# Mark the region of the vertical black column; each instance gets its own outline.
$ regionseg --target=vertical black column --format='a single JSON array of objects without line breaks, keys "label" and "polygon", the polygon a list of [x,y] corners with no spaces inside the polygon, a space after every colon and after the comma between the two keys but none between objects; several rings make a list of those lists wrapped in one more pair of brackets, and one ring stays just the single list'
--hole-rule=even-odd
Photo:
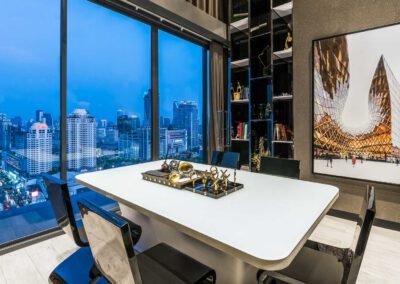
[{"label": "vertical black column", "polygon": [[152,25],[151,32],[151,72],[152,106],[152,136],[151,134],[152,142],[152,160],[159,160],[159,92],[158,59],[158,29]]},{"label": "vertical black column", "polygon": [[67,85],[67,0],[61,0],[61,24],[60,31],[61,29],[60,50],[60,109],[60,140],[61,144],[60,163],[60,173],[61,179],[66,180],[67,178],[67,130],[66,121],[67,103],[66,99]]},{"label": "vertical black column", "polygon": [[208,140],[208,131],[209,127],[208,122],[209,121],[208,114],[209,103],[208,98],[209,91],[208,88],[208,67],[207,52],[207,48],[203,47],[203,64],[202,62],[203,70],[203,91],[202,114],[202,133],[203,141],[202,145],[203,149],[203,161],[204,163],[208,163],[208,150],[209,152],[208,145],[209,145]]}]

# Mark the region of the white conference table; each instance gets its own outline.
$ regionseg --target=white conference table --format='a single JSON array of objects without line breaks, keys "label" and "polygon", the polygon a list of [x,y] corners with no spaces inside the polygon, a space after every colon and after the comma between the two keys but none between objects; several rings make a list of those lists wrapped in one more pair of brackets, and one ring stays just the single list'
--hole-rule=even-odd
[{"label": "white conference table", "polygon": [[[123,215],[142,226],[143,231],[141,239],[137,246],[139,251],[146,249],[160,242],[165,242],[188,254],[215,269],[217,273],[217,283],[256,283],[256,269],[277,270],[287,267],[299,251],[320,221],[338,197],[338,188],[327,185],[242,171],[237,171],[237,182],[244,184],[244,188],[219,199],[215,199],[183,190],[174,189],[142,179],[141,172],[160,168],[162,161],[147,163],[78,175],[76,179],[79,183],[91,189],[119,202]],[[207,165],[192,163],[196,169],[210,169]],[[233,177],[233,169],[228,171]]]}]

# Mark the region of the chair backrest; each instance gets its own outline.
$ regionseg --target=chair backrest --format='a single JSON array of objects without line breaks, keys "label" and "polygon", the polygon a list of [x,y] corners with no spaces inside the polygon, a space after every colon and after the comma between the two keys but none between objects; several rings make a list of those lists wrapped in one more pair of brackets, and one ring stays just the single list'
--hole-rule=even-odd
[{"label": "chair backrest", "polygon": [[223,152],[219,151],[213,151],[211,162],[211,165],[216,166],[218,166],[221,162],[223,154]]},{"label": "chair backrest", "polygon": [[51,175],[47,174],[43,174],[42,176],[45,186],[47,190],[50,201],[58,224],[66,234],[70,236],[80,248],[89,244],[86,242],[81,240],[76,222],[70,197],[67,183]]},{"label": "chair backrest", "polygon": [[359,224],[360,228],[355,239],[357,240],[355,250],[356,255],[362,255],[365,251],[368,240],[370,233],[375,217],[376,212],[375,199],[375,194],[374,187],[368,185],[364,198],[359,218]]},{"label": "chair backrest", "polygon": [[223,152],[222,160],[221,161],[220,166],[223,167],[235,169],[239,169],[240,167],[240,154],[235,152]]},{"label": "chair backrest", "polygon": [[78,201],[78,206],[81,213],[83,222],[92,253],[97,267],[105,278],[112,283],[142,283],[138,266],[136,260],[134,250],[134,245],[131,238],[130,228],[128,222],[124,220],[115,213],[106,211],[86,200],[84,199]]},{"label": "chair backrest", "polygon": [[291,159],[287,159],[268,157],[262,157],[261,159],[260,172],[262,173],[279,176],[292,178],[299,179],[300,177],[300,161]]}]

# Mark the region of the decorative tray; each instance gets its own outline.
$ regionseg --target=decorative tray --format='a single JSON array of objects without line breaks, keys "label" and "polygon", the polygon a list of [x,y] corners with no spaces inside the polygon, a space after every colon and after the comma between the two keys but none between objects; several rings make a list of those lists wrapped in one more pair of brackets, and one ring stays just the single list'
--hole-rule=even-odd
[{"label": "decorative tray", "polygon": [[210,168],[210,171],[195,170],[192,165],[186,162],[179,162],[174,160],[171,162],[173,166],[169,166],[164,162],[162,169],[153,170],[144,172],[142,174],[143,179],[155,183],[178,189],[186,190],[191,192],[217,199],[242,189],[244,185],[236,182],[236,169],[233,174],[234,181],[227,180],[230,174],[227,174],[227,170],[219,170],[214,166]]}]

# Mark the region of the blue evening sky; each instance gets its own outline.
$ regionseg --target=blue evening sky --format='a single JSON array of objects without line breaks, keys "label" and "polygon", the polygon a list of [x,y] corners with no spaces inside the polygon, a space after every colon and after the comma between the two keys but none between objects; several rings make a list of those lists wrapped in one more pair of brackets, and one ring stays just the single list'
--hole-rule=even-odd
[{"label": "blue evening sky", "polygon": [[[69,113],[76,107],[88,109],[98,119],[107,119],[115,122],[117,109],[123,109],[129,114],[138,114],[143,120],[143,95],[151,86],[150,26],[99,6],[87,0],[68,0],[68,37],[67,41],[68,55],[68,72],[67,109]],[[59,109],[60,5],[59,1],[49,0],[20,0],[17,4],[12,1],[0,0],[0,17],[5,25],[0,25],[0,113],[6,113],[11,117],[18,115],[25,119],[34,118],[34,110],[39,109],[52,113],[56,119],[59,114]],[[196,100],[201,107],[202,87],[202,47],[164,32],[160,31],[159,37],[160,107],[160,115],[172,117],[172,101],[177,100]]]}]

